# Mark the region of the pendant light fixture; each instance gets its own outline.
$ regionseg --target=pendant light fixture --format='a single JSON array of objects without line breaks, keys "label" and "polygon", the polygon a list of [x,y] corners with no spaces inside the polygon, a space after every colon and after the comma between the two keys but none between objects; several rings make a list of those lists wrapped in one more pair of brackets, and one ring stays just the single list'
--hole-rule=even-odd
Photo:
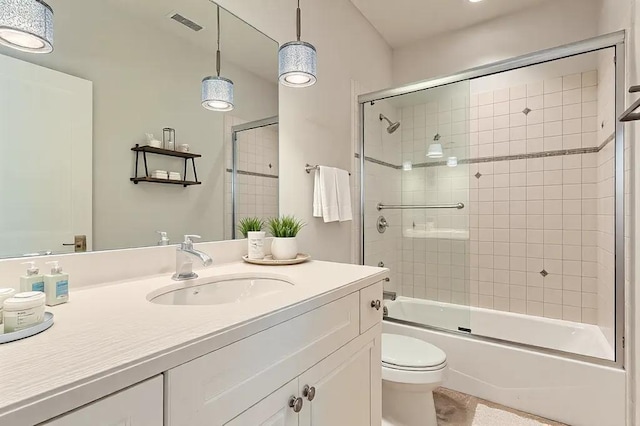
[{"label": "pendant light fixture", "polygon": [[206,109],[216,111],[230,111],[234,109],[234,86],[232,81],[226,78],[220,76],[221,63],[220,40],[220,6],[217,6],[217,40],[216,67],[217,75],[207,77],[202,80],[202,106]]},{"label": "pendant light fixture", "polygon": [[317,79],[316,75],[317,69],[317,55],[315,47],[309,43],[301,41],[301,18],[300,1],[298,0],[298,4],[296,16],[297,34],[297,40],[283,44],[279,50],[279,79],[280,83],[286,86],[299,88],[311,86],[316,83]]},{"label": "pendant light fixture", "polygon": [[0,0],[0,44],[25,52],[34,53],[51,53],[53,49],[53,9],[42,0]]}]

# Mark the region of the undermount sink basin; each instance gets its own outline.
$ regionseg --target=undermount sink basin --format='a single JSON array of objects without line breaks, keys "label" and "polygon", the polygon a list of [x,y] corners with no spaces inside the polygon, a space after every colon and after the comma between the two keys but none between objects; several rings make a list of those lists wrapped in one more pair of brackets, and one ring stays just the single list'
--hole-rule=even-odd
[{"label": "undermount sink basin", "polygon": [[147,298],[151,303],[166,305],[216,305],[241,303],[277,294],[292,289],[294,284],[288,281],[283,277],[265,276],[235,277],[221,277],[206,279],[200,279],[193,282],[177,283],[150,293]]}]

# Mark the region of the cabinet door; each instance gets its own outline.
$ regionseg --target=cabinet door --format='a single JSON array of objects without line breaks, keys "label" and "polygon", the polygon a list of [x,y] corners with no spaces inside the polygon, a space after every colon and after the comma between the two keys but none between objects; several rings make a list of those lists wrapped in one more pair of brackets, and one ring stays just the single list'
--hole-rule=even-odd
[{"label": "cabinet door", "polygon": [[220,426],[231,420],[269,395],[358,336],[359,332],[359,295],[354,293],[239,341],[173,369],[167,372],[166,426]]},{"label": "cabinet door", "polygon": [[44,423],[42,426],[158,426],[163,424],[163,381],[161,375],[85,406],[54,420]]},{"label": "cabinet door", "polygon": [[[299,392],[305,401],[300,416],[300,426],[362,426],[381,425],[381,397],[380,326],[376,326],[359,338],[353,341],[300,376],[299,381]],[[315,391],[311,401],[309,401],[312,391]],[[305,393],[307,386],[311,391]]]},{"label": "cabinet door", "polygon": [[226,424],[226,426],[298,426],[299,422],[299,414],[295,412],[290,406],[289,402],[291,398],[298,398],[298,380],[295,379],[282,387]]}]

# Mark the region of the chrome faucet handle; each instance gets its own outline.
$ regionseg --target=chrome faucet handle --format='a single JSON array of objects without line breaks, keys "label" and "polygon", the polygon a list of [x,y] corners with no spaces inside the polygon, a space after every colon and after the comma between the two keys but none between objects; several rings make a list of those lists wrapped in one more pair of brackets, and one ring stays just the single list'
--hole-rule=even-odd
[{"label": "chrome faucet handle", "polygon": [[182,248],[185,249],[193,249],[193,239],[201,239],[202,237],[198,235],[185,235],[184,237],[184,241],[182,244]]}]

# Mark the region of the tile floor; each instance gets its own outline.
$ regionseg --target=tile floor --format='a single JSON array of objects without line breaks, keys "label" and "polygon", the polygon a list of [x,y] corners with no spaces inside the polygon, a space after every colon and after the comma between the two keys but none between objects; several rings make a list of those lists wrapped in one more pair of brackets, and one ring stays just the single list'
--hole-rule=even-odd
[{"label": "tile floor", "polygon": [[444,388],[438,388],[434,393],[434,397],[438,419],[438,426],[569,426],[549,420],[503,406],[471,396]]}]

